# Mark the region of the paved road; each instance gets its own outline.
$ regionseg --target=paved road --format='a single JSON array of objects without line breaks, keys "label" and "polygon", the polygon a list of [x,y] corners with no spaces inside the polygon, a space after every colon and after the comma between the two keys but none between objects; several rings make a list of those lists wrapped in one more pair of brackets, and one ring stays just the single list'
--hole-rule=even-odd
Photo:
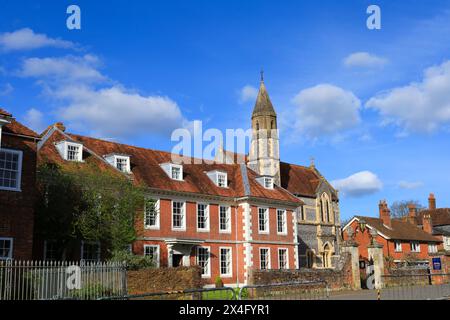
[{"label": "paved road", "polygon": [[350,291],[332,292],[330,295],[330,300],[377,300],[377,294],[376,290],[362,290],[358,291]]}]

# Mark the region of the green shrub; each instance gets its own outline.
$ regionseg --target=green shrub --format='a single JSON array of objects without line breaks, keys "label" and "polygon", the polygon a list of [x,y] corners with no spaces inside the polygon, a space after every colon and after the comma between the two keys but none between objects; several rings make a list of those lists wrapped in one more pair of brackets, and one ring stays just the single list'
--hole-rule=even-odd
[{"label": "green shrub", "polygon": [[92,284],[84,287],[81,289],[72,290],[71,295],[74,299],[93,300],[103,297],[105,297],[114,296],[114,292],[111,288],[105,287],[101,284],[99,283],[95,283],[97,284]]},{"label": "green shrub", "polygon": [[128,270],[138,270],[143,269],[154,268],[156,265],[152,258],[148,256],[135,255],[125,250],[120,251],[114,251],[110,260],[120,262],[126,262]]},{"label": "green shrub", "polygon": [[221,276],[217,276],[215,280],[215,284],[216,288],[222,288],[224,287],[223,280],[219,277]]}]

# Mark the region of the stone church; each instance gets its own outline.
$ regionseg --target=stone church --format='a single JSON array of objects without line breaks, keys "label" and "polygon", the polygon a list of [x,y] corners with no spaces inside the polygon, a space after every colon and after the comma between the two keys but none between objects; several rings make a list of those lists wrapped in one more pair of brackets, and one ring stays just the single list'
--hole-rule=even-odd
[{"label": "stone church", "polygon": [[215,160],[224,161],[230,163],[238,158],[245,159],[247,166],[262,177],[272,178],[274,184],[285,189],[303,202],[302,206],[297,209],[298,248],[299,268],[333,268],[339,259],[340,227],[339,196],[337,192],[315,166],[313,162],[308,166],[304,166],[280,161],[280,153],[277,116],[265,85],[263,77],[261,77],[260,87],[251,119],[252,131],[249,156],[237,157],[236,154],[221,150]]}]

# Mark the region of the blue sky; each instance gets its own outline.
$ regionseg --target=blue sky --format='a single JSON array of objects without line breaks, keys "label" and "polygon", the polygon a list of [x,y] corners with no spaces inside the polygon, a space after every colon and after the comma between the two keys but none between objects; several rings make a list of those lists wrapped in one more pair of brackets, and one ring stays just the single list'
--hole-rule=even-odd
[{"label": "blue sky", "polygon": [[[171,129],[182,126],[187,127],[195,120],[202,120],[204,129],[248,128],[261,67],[265,69],[265,82],[278,114],[281,133],[281,154],[284,161],[307,165],[313,155],[319,171],[341,188],[341,211],[344,219],[356,214],[376,216],[378,200],[385,199],[389,201],[415,199],[425,204],[429,192],[435,192],[439,206],[450,206],[449,142],[450,116],[450,1],[315,1],[190,1],[11,1],[3,0],[0,7],[0,105],[14,114],[16,118],[38,131],[50,124],[62,120],[70,131],[156,149],[169,150],[175,145],[170,141]],[[81,30],[67,30],[66,25],[66,9],[71,3],[81,7]],[[382,30],[368,30],[366,9],[371,4],[380,5],[382,15]]]}]

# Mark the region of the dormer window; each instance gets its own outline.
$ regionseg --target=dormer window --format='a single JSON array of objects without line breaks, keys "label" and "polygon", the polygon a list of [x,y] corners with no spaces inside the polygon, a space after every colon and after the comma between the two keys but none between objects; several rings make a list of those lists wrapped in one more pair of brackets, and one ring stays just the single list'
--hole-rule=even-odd
[{"label": "dormer window", "polygon": [[264,188],[269,189],[273,189],[274,187],[274,181],[273,177],[263,176],[264,177],[259,177],[256,179]]},{"label": "dormer window", "polygon": [[227,186],[227,174],[225,173],[218,172],[217,175],[217,185],[220,187],[226,188]]},{"label": "dormer window", "polygon": [[182,168],[183,167],[179,166],[172,165],[171,170],[171,178],[175,180],[182,180]]},{"label": "dormer window", "polygon": [[228,187],[228,183],[227,174],[228,173],[215,170],[216,171],[213,171],[207,172],[208,177],[219,187],[223,188],[227,188]]},{"label": "dormer window", "polygon": [[267,177],[265,177],[264,180],[264,187],[267,189],[273,189],[273,178]]},{"label": "dormer window", "polygon": [[130,158],[128,155],[116,154],[105,155],[104,157],[111,165],[115,167],[120,171],[127,173],[131,172],[130,163]]},{"label": "dormer window", "polygon": [[82,158],[83,148],[82,144],[73,142],[66,141],[62,141],[58,143],[57,142],[56,146],[60,154],[65,160],[69,161],[78,162],[83,162]]},{"label": "dormer window", "polygon": [[160,165],[162,168],[171,179],[179,181],[183,181],[183,166],[178,164],[166,163]]}]

